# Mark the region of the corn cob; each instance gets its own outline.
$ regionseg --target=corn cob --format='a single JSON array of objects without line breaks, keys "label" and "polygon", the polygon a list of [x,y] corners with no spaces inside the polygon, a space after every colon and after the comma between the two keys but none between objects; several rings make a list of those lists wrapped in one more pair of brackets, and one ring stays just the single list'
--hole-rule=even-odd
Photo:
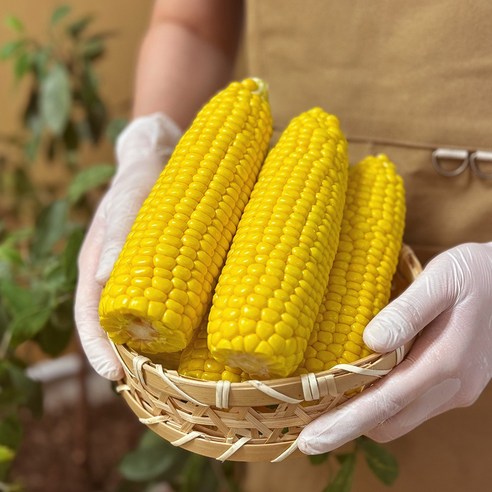
[{"label": "corn cob", "polygon": [[302,363],[297,372],[317,372],[329,369],[339,363],[351,363],[371,353],[362,338],[363,330],[370,320],[388,303],[391,289],[392,278],[396,270],[399,254],[401,248],[405,217],[405,202],[403,181],[396,171],[394,164],[384,155],[368,157],[350,169],[346,201],[338,249],[329,277],[327,289]]},{"label": "corn cob", "polygon": [[224,268],[219,278],[209,319],[208,332],[208,344],[214,358],[227,365],[240,368],[254,377],[287,377],[301,362],[320,305],[337,246],[345,197],[348,170],[346,141],[339,127],[338,120],[319,108],[315,108],[293,119],[266,160],[237,230]]},{"label": "corn cob", "polygon": [[178,369],[178,373],[183,376],[211,381],[228,380],[232,382],[240,382],[248,378],[240,369],[229,367],[215,360],[208,349],[207,344],[207,318],[205,317],[200,327],[194,337],[192,341],[182,353]]},{"label": "corn cob", "polygon": [[247,79],[232,84],[212,98],[199,113],[180,141],[141,209],[102,294],[99,311],[101,325],[115,343],[125,343],[140,352],[154,353],[178,351],[185,348],[201,321],[211,300],[213,289],[227,252],[267,151],[272,131],[271,117],[265,84],[260,80]]}]

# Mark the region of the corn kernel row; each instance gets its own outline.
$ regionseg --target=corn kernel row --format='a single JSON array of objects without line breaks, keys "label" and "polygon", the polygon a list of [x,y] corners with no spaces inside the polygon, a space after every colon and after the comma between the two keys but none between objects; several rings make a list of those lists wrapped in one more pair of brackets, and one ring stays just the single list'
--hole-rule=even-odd
[{"label": "corn kernel row", "polygon": [[173,352],[184,349],[202,320],[210,301],[215,284],[244,208],[248,200],[268,148],[272,127],[271,117],[265,86],[261,81],[248,79],[231,84],[212,98],[199,113],[180,141],[141,209],[102,294],[99,313],[101,325],[116,344],[125,343],[137,351],[150,353]]},{"label": "corn kernel row", "polygon": [[227,365],[240,368],[251,375],[262,377],[288,376],[301,363],[322,298],[337,247],[348,176],[347,145],[336,118],[317,107],[293,119],[266,160],[239,225],[216,288],[208,326],[208,344],[214,358]]},{"label": "corn kernel row", "polygon": [[396,269],[402,242],[405,217],[405,200],[403,183],[392,162],[384,155],[366,158],[350,170],[346,201],[338,249],[329,277],[327,289],[302,363],[297,373],[325,371],[339,363],[351,363],[371,353],[362,340],[363,330],[370,320],[387,304],[390,295],[392,278]]},{"label": "corn kernel row", "polygon": [[180,375],[197,379],[212,381],[227,380],[233,382],[240,382],[250,378],[238,368],[233,368],[225,365],[215,360],[212,356],[207,345],[207,317],[205,317],[200,327],[191,342],[181,354],[178,370]]}]

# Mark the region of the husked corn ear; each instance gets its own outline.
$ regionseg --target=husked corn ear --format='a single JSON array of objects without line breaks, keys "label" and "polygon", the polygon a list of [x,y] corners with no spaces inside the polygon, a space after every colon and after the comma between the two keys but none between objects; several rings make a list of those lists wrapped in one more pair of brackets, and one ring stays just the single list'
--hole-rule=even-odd
[{"label": "husked corn ear", "polygon": [[195,335],[192,341],[183,352],[179,362],[178,373],[183,376],[212,381],[227,380],[234,382],[240,382],[247,379],[247,375],[244,374],[241,369],[229,367],[215,360],[212,356],[207,346],[207,319],[205,318],[201,326]]},{"label": "husked corn ear", "polygon": [[243,210],[248,200],[267,150],[272,131],[272,123],[265,84],[260,80],[247,79],[241,82],[234,82],[215,96],[204,106],[180,141],[141,209],[102,294],[99,311],[101,324],[115,343],[125,343],[140,352],[155,353],[181,351],[190,341],[194,331],[199,325],[211,301],[212,293]]},{"label": "husked corn ear", "polygon": [[405,218],[405,198],[403,181],[396,171],[394,164],[384,155],[368,156],[350,170],[346,201],[338,249],[329,277],[327,289],[303,361],[298,372],[317,372],[329,369],[339,363],[351,363],[369,354],[370,350],[364,345],[362,337],[364,328],[375,315],[388,303],[393,275],[396,269],[402,242]]},{"label": "husked corn ear", "polygon": [[233,367],[239,367],[254,377],[286,377],[294,371],[301,361],[320,305],[338,242],[348,174],[347,145],[336,118],[315,107],[293,119],[267,157],[248,204],[245,209],[217,285],[209,318],[208,333],[208,344],[214,358]]}]

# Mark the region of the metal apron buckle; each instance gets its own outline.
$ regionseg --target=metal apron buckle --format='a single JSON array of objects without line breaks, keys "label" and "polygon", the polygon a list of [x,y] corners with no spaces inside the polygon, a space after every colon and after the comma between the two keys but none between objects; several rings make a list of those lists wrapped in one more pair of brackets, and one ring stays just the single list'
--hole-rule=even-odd
[{"label": "metal apron buckle", "polygon": [[470,166],[474,174],[479,178],[488,180],[492,179],[492,169],[488,172],[483,171],[480,167],[479,162],[483,162],[492,163],[492,152],[478,150],[474,152],[469,156]]},{"label": "metal apron buckle", "polygon": [[[458,176],[465,171],[469,163],[469,152],[466,150],[439,148],[432,152],[432,164],[437,173],[443,176],[450,177]],[[449,170],[445,169],[442,164],[442,160],[456,160],[461,162],[455,169]]]},{"label": "metal apron buckle", "polygon": [[[492,179],[492,170],[487,172],[480,168],[480,162],[492,163],[492,152],[478,150],[470,153],[468,150],[460,149],[456,149],[438,148],[432,152],[432,164],[437,173],[443,176],[452,177],[462,174],[468,166],[476,177],[487,180]],[[444,168],[442,162],[445,160],[450,160],[461,161],[459,165],[455,168],[450,170]]]}]

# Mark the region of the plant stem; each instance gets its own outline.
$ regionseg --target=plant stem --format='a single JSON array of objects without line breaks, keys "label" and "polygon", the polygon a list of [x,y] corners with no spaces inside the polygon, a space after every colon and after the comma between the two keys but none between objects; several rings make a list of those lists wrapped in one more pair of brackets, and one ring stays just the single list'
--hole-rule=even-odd
[{"label": "plant stem", "polygon": [[[4,360],[6,357],[10,343],[12,335],[11,331],[7,330],[4,334],[0,346],[0,360]],[[0,487],[0,491],[2,490]]]}]

